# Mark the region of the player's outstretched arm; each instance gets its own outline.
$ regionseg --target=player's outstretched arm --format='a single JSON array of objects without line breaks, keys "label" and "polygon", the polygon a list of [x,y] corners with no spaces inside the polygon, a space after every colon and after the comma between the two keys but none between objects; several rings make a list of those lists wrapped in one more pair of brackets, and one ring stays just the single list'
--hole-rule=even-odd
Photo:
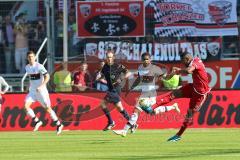
[{"label": "player's outstretched arm", "polygon": [[139,86],[139,84],[141,81],[141,79],[139,75],[136,80],[135,78],[135,80],[130,88],[126,93],[125,96],[127,96],[131,90],[132,91],[138,84]]},{"label": "player's outstretched arm", "polygon": [[194,66],[190,66],[186,68],[181,68],[173,67],[173,71],[172,69],[173,74],[192,74],[195,69],[195,67]]}]

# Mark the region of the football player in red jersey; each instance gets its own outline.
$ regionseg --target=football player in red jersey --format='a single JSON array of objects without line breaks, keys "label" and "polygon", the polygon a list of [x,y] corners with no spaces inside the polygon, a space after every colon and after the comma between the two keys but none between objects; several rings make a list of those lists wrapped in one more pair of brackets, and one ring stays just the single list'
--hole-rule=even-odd
[{"label": "football player in red jersey", "polygon": [[172,72],[176,74],[192,74],[193,83],[189,83],[185,85],[179,89],[172,91],[171,93],[164,96],[158,96],[156,102],[156,104],[154,104],[153,108],[167,103],[177,98],[190,98],[189,107],[184,121],[183,124],[180,129],[175,135],[168,139],[168,141],[177,141],[181,139],[181,136],[188,126],[192,125],[193,121],[193,118],[194,114],[200,110],[202,105],[205,101],[211,89],[208,84],[209,82],[206,70],[204,65],[202,61],[197,57],[193,58],[191,54],[187,52],[183,52],[180,56],[181,56],[181,60],[186,67],[184,68],[173,67],[173,71]]}]

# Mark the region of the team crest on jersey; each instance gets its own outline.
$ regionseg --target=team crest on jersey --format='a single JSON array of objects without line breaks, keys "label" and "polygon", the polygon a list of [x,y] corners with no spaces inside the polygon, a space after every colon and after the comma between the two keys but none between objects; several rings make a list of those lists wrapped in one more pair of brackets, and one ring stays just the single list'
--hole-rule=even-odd
[{"label": "team crest on jersey", "polygon": [[129,4],[129,9],[130,13],[133,17],[137,17],[140,13],[140,11],[141,5],[137,3],[133,3]]},{"label": "team crest on jersey", "polygon": [[208,5],[208,11],[209,9],[208,13],[210,14],[211,17],[211,20],[219,25],[224,25],[230,17],[230,15],[232,8],[232,3],[227,1],[215,1],[213,2]]},{"label": "team crest on jersey", "polygon": [[80,12],[83,17],[85,17],[85,18],[89,16],[91,12],[91,5],[87,4],[82,4],[84,5],[80,5]]}]

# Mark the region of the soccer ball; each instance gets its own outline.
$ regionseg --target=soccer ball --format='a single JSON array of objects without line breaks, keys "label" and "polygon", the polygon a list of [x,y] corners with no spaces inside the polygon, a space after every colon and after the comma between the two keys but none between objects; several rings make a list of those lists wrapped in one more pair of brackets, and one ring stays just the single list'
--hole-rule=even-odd
[{"label": "soccer ball", "polygon": [[139,107],[144,111],[147,113],[151,114],[153,111],[152,107],[151,106],[152,104],[150,99],[148,98],[140,98],[139,101]]},{"label": "soccer ball", "polygon": [[149,98],[140,98],[139,100],[139,104],[141,108],[151,107],[149,106],[151,106]]}]

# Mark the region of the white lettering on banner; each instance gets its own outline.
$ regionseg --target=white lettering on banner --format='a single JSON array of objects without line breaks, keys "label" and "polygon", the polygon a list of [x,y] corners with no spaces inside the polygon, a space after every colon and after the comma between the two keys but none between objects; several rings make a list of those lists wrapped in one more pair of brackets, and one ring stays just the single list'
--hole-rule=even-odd
[{"label": "white lettering on banner", "polygon": [[[149,52],[152,56],[152,60],[157,61],[180,61],[180,57],[179,54],[180,50],[183,51],[187,51],[193,55],[194,57],[198,57],[204,60],[208,59],[209,57],[213,57],[218,55],[220,51],[220,42],[197,42],[167,43],[135,43],[116,41],[100,41],[96,44],[98,51],[92,52],[100,59],[104,59],[106,53],[108,49],[112,49],[114,50],[117,57],[120,57],[130,61],[137,61],[141,60],[141,54],[145,52]],[[90,43],[87,43],[85,47],[85,54],[90,55],[86,53],[92,53],[91,50],[94,49],[93,45],[87,45]]]},{"label": "white lettering on banner", "polygon": [[230,80],[232,80],[232,75],[227,75],[227,73],[232,73],[232,68],[230,67],[223,67],[225,68],[220,68],[220,88],[226,88],[226,82]]},{"label": "white lettering on banner", "polygon": [[100,59],[104,59],[105,57],[105,46],[104,42],[99,42],[98,47],[98,53],[97,51],[98,55],[99,60]]},{"label": "white lettering on banner", "polygon": [[[231,86],[227,86],[227,82],[233,80],[232,69],[231,67],[220,67],[219,69],[219,73],[215,73],[217,72],[211,68],[206,67],[206,70],[209,76],[210,76],[209,79],[209,86],[212,88],[216,87],[219,88],[224,89],[229,87]],[[192,83],[192,80],[191,75],[186,75],[188,76],[182,76],[182,80],[185,81],[189,82],[187,83]],[[217,85],[217,82],[219,82],[219,86],[215,86]]]},{"label": "white lettering on banner", "polygon": [[209,85],[212,89],[217,83],[217,77],[218,79],[217,74],[212,68],[207,68],[206,66],[206,70],[209,75],[210,75],[209,81]]}]

